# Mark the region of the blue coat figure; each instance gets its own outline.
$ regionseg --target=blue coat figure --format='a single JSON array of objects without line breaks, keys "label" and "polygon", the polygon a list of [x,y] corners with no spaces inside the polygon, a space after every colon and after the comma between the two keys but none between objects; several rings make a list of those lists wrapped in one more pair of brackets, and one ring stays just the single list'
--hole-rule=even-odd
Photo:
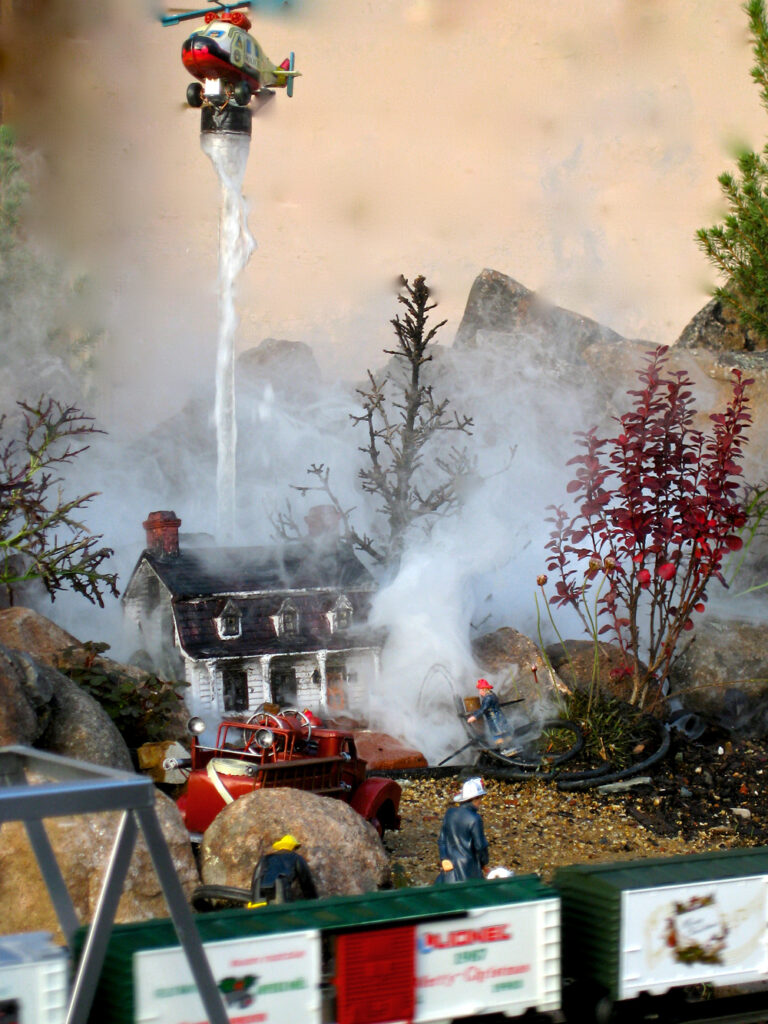
[{"label": "blue coat figure", "polygon": [[456,882],[484,877],[483,869],[488,863],[488,845],[478,807],[486,791],[481,778],[472,778],[465,781],[460,794],[453,798],[457,806],[449,807],[444,818],[438,842],[438,847],[441,860],[441,871],[437,882]]},{"label": "blue coat figure", "polygon": [[485,717],[491,742],[495,745],[501,746],[510,742],[510,727],[505,715],[501,709],[499,701],[490,683],[484,679],[479,679],[476,686],[481,695],[481,704],[479,710],[474,714],[468,717],[467,721],[471,723],[480,717]]}]

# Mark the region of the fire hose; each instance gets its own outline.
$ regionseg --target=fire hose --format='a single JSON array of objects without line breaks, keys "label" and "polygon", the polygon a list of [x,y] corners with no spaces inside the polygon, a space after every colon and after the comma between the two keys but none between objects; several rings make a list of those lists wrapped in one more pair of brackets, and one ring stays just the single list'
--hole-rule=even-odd
[{"label": "fire hose", "polygon": [[207,763],[207,774],[212,784],[225,803],[231,803],[235,800],[225,787],[221,780],[220,775],[237,776],[254,776],[257,770],[255,766],[233,758],[213,758]]}]

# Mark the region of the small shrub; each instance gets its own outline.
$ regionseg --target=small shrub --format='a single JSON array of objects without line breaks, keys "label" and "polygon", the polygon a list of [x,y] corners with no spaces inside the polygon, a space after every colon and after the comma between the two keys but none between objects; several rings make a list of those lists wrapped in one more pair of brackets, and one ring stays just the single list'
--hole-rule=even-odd
[{"label": "small shrub", "polygon": [[82,645],[64,649],[59,658],[58,669],[100,703],[117,727],[129,747],[136,748],[145,743],[158,741],[166,737],[166,730],[174,715],[180,710],[183,699],[179,689],[190,685],[182,681],[165,681],[148,672],[140,681],[107,665],[101,655],[110,648],[108,643],[87,642]]},{"label": "small shrub", "polygon": [[592,693],[588,690],[575,690],[568,701],[567,717],[581,725],[585,740],[584,752],[589,760],[608,761],[619,770],[630,765],[638,747],[643,745],[647,737],[646,716],[630,705],[616,698]]},{"label": "small shrub", "polygon": [[[680,641],[694,629],[694,616],[705,611],[708,585],[714,578],[724,584],[723,563],[727,555],[744,547],[739,533],[747,522],[739,467],[750,421],[746,389],[752,382],[733,370],[732,394],[724,412],[711,415],[712,431],[708,434],[694,428],[693,384],[685,372],[667,370],[667,348],[660,347],[649,354],[647,365],[638,374],[640,386],[629,392],[633,407],[618,418],[618,434],[600,438],[595,429],[576,435],[582,451],[570,460],[576,475],[566,487],[577,507],[573,515],[561,506],[554,506],[547,570],[556,574],[555,593],[548,600],[548,607],[571,607],[578,613],[597,650],[598,639],[608,633],[624,654],[624,664],[611,672],[625,675],[630,685],[630,703],[640,708],[660,700]],[[542,574],[537,580],[542,590],[548,579]]]}]

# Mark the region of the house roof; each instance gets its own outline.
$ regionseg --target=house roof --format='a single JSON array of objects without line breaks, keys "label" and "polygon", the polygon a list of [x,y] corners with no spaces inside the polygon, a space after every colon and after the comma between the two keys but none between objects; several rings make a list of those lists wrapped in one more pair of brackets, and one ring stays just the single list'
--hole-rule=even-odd
[{"label": "house roof", "polygon": [[[159,555],[148,549],[143,552],[123,595],[124,600],[138,596],[148,571],[156,574],[168,590],[181,649],[189,656],[197,659],[288,654],[381,647],[385,634],[366,625],[375,584],[370,574],[349,545],[339,538],[332,542],[308,540],[267,547],[227,548],[208,546],[181,549],[177,555]],[[279,635],[272,618],[278,614],[285,598],[290,595],[296,607],[301,625],[296,636]],[[221,639],[215,623],[231,599],[241,618],[241,635]],[[327,616],[342,593],[352,605],[352,625],[347,629],[332,630]]]},{"label": "house roof", "polygon": [[146,549],[141,556],[153,569],[175,599],[216,595],[323,589],[373,588],[373,578],[349,545],[340,539],[331,545],[308,540],[265,547],[231,548],[207,547],[181,550],[177,556],[159,556]]},{"label": "house roof", "polygon": [[366,622],[370,603],[369,594],[353,593],[350,597],[353,607],[352,626],[332,632],[326,615],[335,603],[336,593],[315,591],[298,596],[293,602],[299,617],[299,629],[296,635],[277,635],[271,616],[278,615],[283,597],[278,594],[233,598],[240,617],[240,635],[223,639],[218,634],[216,622],[229,598],[213,598],[180,600],[173,603],[173,612],[181,648],[188,656],[198,659],[230,657],[237,658],[263,655],[300,654],[325,650],[329,652],[365,648],[381,648],[385,634],[368,626]]}]

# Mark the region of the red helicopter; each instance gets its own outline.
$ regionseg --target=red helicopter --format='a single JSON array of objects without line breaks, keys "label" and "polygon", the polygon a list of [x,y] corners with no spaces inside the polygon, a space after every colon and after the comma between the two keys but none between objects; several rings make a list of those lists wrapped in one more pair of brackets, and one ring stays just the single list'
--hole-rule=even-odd
[{"label": "red helicopter", "polygon": [[161,19],[163,26],[174,25],[182,21],[204,18],[206,27],[196,30],[182,43],[182,62],[191,75],[198,80],[187,87],[187,101],[191,107],[200,107],[207,102],[217,107],[232,102],[244,108],[259,91],[285,87],[288,97],[293,96],[293,81],[301,73],[294,70],[294,53],[290,54],[280,65],[275,65],[266,55],[257,40],[249,34],[251,21],[239,8],[250,7],[253,0],[244,0],[228,4],[218,0],[208,0],[217,5],[217,9],[200,9],[165,15]]}]

